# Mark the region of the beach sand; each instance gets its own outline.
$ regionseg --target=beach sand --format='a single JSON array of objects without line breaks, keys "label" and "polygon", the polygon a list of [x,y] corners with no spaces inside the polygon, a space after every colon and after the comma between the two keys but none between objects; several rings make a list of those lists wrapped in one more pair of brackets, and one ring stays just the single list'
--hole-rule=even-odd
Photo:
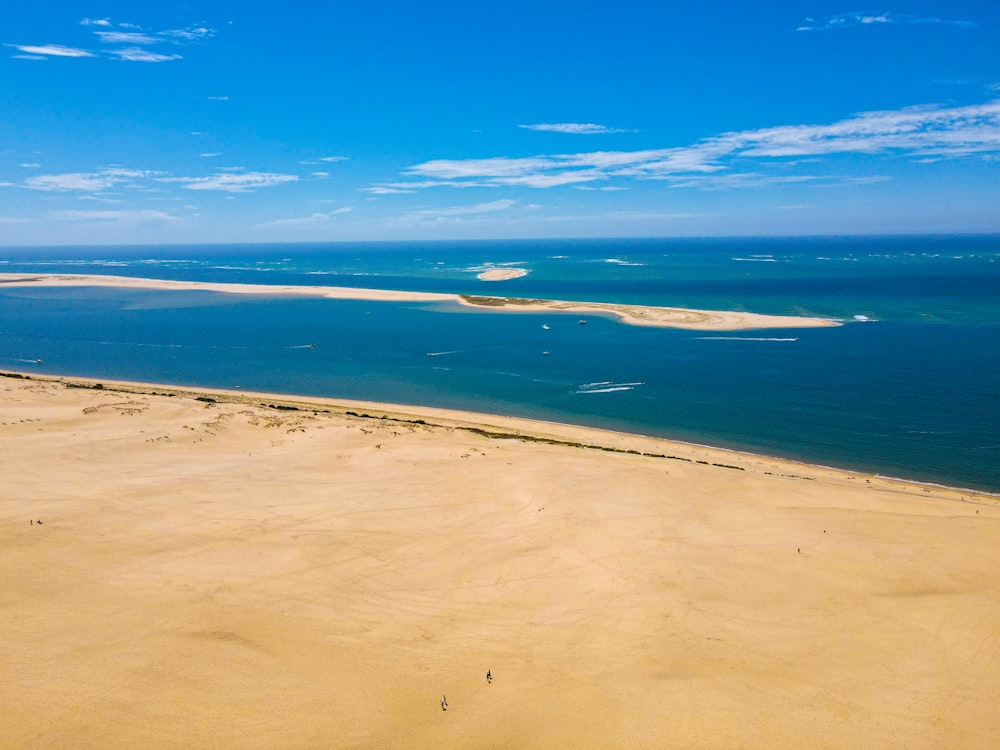
[{"label": "beach sand", "polygon": [[986,748],[1000,735],[1000,500],[995,496],[897,481],[661,440],[501,417],[247,393],[195,392],[161,386],[0,376],[0,748],[375,748],[665,748]]},{"label": "beach sand", "polygon": [[[0,273],[0,285],[10,287],[56,287],[97,286],[173,290],[197,290],[236,294],[289,295],[376,301],[415,302],[449,302],[493,311],[514,312],[555,312],[612,316],[625,324],[709,331],[726,331],[777,328],[806,328],[836,326],[840,322],[823,318],[767,315],[734,311],[716,311],[620,304],[513,298],[341,287],[246,284],[179,281],[105,275],[67,274],[22,274]],[[521,269],[497,270],[498,276],[484,279],[494,281],[517,277]]]}]

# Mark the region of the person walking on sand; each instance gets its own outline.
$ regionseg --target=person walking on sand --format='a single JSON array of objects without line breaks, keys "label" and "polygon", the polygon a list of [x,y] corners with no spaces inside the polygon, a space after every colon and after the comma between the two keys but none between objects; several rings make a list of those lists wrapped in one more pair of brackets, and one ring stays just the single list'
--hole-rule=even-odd
[{"label": "person walking on sand", "polygon": [[486,674],[486,678],[488,683],[491,683],[492,681],[491,671],[489,669]]},{"label": "person walking on sand", "polygon": [[440,704],[443,712],[447,710],[447,703],[446,696],[443,695],[442,700],[441,698]]}]

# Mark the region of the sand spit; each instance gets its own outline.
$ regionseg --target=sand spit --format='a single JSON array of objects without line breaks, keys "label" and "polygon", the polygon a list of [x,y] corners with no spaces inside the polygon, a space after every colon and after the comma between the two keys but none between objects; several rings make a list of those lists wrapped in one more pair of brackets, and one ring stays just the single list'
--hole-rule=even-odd
[{"label": "sand spit", "polygon": [[102,275],[68,274],[22,274],[0,273],[0,286],[30,286],[60,287],[65,286],[104,286],[172,290],[198,290],[239,294],[292,295],[345,299],[410,302],[453,302],[469,306],[507,312],[561,312],[577,314],[612,316],[626,324],[708,331],[724,331],[778,328],[803,328],[835,326],[840,324],[830,319],[788,316],[776,316],[739,312],[696,310],[647,306],[497,297],[336,287],[194,282]]},{"label": "sand spit", "polygon": [[841,324],[830,319],[788,316],[777,316],[743,312],[702,310],[608,303],[582,302],[462,295],[461,302],[472,306],[511,311],[534,312],[565,312],[586,315],[610,315],[629,325],[676,328],[705,331],[727,331],[782,328],[807,328],[836,326]]},{"label": "sand spit", "polygon": [[0,694],[2,747],[161,748],[222,746],[236,748],[315,747],[721,748],[990,747],[999,735],[1000,497],[907,483],[691,445],[574,427],[432,409],[9,374],[0,378]]}]

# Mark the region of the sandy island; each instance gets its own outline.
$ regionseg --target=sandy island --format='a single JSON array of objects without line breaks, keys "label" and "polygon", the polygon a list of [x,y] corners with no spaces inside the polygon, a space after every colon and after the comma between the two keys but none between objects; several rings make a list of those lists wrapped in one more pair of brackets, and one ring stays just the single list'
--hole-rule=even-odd
[{"label": "sandy island", "polygon": [[527,269],[517,268],[490,268],[476,275],[478,279],[486,281],[503,281],[522,277],[528,274]]},{"label": "sandy island", "polygon": [[4,747],[143,748],[221,747],[802,748],[986,748],[1000,736],[1000,498],[624,434],[433,409],[8,374],[0,377],[0,698]]},{"label": "sandy island", "polygon": [[153,279],[105,275],[63,274],[22,274],[0,273],[0,286],[27,287],[103,286],[173,290],[197,290],[238,294],[293,295],[357,300],[412,302],[450,302],[489,310],[531,312],[559,312],[583,315],[608,315],[630,325],[678,328],[707,331],[723,331],[780,328],[809,328],[841,325],[837,321],[821,318],[767,315],[743,312],[698,310],[650,306],[532,299],[336,287],[197,282]]}]

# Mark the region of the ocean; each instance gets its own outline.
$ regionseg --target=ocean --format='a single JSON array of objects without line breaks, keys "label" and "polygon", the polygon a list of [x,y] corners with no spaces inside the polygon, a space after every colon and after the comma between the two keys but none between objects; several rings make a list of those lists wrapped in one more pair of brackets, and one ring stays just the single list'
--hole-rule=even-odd
[{"label": "ocean", "polygon": [[[841,327],[716,333],[632,327],[608,318],[556,313],[497,313],[445,303],[397,303],[106,288],[0,288],[0,369],[438,406],[572,423],[683,440],[928,482],[1000,492],[1000,236],[935,237],[590,240],[14,248],[0,249],[0,272],[107,274],[196,281],[343,286],[627,303],[829,317],[845,321]],[[475,274],[492,266],[525,268],[529,275],[502,282],[480,282]]]}]

